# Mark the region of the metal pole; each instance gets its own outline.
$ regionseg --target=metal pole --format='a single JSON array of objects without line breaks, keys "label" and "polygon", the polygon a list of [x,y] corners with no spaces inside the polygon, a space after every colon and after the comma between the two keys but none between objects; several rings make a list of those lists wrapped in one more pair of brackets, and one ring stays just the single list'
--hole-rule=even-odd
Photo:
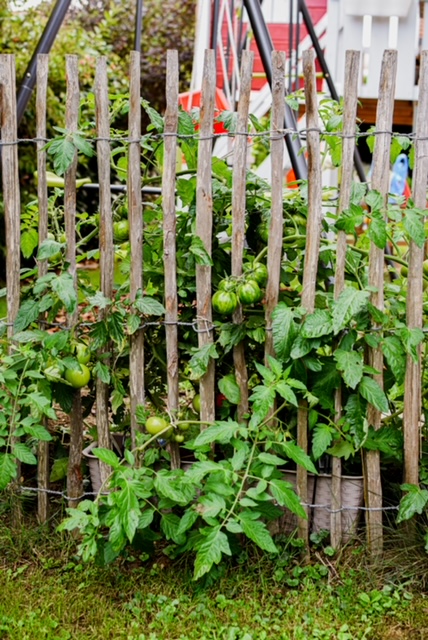
[{"label": "metal pole", "polygon": [[143,2],[143,0],[137,0],[136,7],[135,29],[134,42],[134,50],[141,53],[141,48],[142,26]]},{"label": "metal pole", "polygon": [[[270,34],[264,20],[260,5],[258,0],[244,0],[244,3],[254,35],[268,82],[272,87],[272,75],[271,56],[273,49],[273,45]],[[290,159],[297,180],[303,179],[307,179],[307,165],[303,154],[300,153],[302,147],[298,135],[294,139],[292,134],[285,134],[285,140]],[[295,116],[290,107],[286,103],[285,108],[285,128],[297,131],[297,124]]]},{"label": "metal pole", "polygon": [[65,17],[72,0],[57,0],[56,4],[52,12],[27,68],[17,94],[17,122],[20,123],[30,98],[36,82],[37,55],[49,53]]},{"label": "metal pole", "polygon": [[218,36],[219,25],[220,5],[220,0],[214,0],[213,17],[211,36],[211,47],[215,53],[215,60],[217,56]]},{"label": "metal pole", "polygon": [[[314,26],[305,0],[298,0],[299,4],[299,8],[310,37],[314,48],[331,96],[335,101],[339,102],[339,96],[337,92],[326,61],[317,36],[315,32]],[[354,164],[358,175],[361,182],[367,182],[365,171],[361,159],[358,149],[355,147],[354,158]]]}]

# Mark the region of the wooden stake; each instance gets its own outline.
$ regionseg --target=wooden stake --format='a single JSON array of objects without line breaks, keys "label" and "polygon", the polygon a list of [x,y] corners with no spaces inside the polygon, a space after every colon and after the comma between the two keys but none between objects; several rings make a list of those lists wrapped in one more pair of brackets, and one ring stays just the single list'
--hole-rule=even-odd
[{"label": "wooden stake", "polygon": [[[20,215],[21,211],[18,160],[16,105],[16,92],[15,57],[12,55],[0,54],[0,105],[2,150],[1,157],[5,228],[5,232],[7,240],[6,263],[6,278],[7,292],[6,296],[7,308],[7,335],[9,339],[13,337],[14,329],[13,325],[19,309],[20,301]],[[12,501],[12,521],[17,524],[21,521],[22,513],[20,499]],[[17,467],[17,479],[12,484],[12,491],[17,492],[19,488],[21,472],[21,465],[18,459],[14,461]],[[16,444],[19,440],[13,435],[11,444]],[[12,346],[9,342],[9,352]]]},{"label": "wooden stake", "polygon": [[[49,56],[45,54],[38,54],[37,59],[37,82],[36,105],[36,134],[38,139],[37,144],[37,168],[38,182],[37,186],[38,202],[38,225],[39,247],[47,237],[48,227],[48,205],[46,171],[46,153],[44,149],[46,134],[46,116],[47,96],[48,66]],[[39,440],[38,447],[38,465],[37,476],[38,488],[42,490],[38,495],[38,518],[41,523],[47,522],[49,514],[49,506],[48,495],[45,491],[49,488],[49,442]],[[44,277],[48,270],[48,260],[38,261],[38,278]],[[43,419],[43,424],[47,428],[47,419]],[[46,314],[42,314],[41,321],[45,318]],[[41,328],[45,328],[42,323]]]},{"label": "wooden stake", "polygon": [[[79,499],[83,492],[82,474],[81,465],[82,461],[83,427],[81,396],[80,390],[76,389],[73,394],[72,410],[70,414],[70,436],[69,461],[67,479],[67,491],[69,498],[69,506],[76,507]],[[77,154],[75,154],[74,160],[65,174],[64,214],[65,220],[65,229],[67,241],[67,253],[66,258],[69,265],[69,272],[73,277],[75,290],[77,294],[76,247],[75,233],[76,223],[76,180]],[[66,78],[67,82],[66,105],[66,129],[70,132],[76,132],[78,128],[78,122],[80,99],[78,72],[78,57],[70,54],[66,59]],[[79,311],[76,305],[75,311],[67,314],[68,324],[71,329],[77,324]]]},{"label": "wooden stake", "polygon": [[[110,182],[110,162],[111,152],[109,138],[110,134],[109,111],[109,101],[106,57],[100,57],[97,62],[95,82],[95,98],[97,139],[97,153],[99,192],[100,229],[99,243],[100,253],[100,290],[106,298],[111,299],[113,294],[114,262],[113,227]],[[97,377],[96,384],[96,413],[98,446],[104,448],[111,448],[111,439],[109,423],[109,385]],[[100,470],[101,482],[103,485],[112,470],[109,466],[100,461]],[[111,350],[108,344],[100,349],[98,355],[103,363],[108,366],[109,362],[103,355]],[[99,320],[105,320],[107,313],[106,308],[99,311]]]},{"label": "wooden stake", "polygon": [[[358,96],[358,88],[360,53],[356,51],[347,51],[345,63],[344,105],[343,116],[343,128],[342,161],[338,215],[349,208],[354,168],[353,163],[355,144],[354,136],[356,129],[356,119]],[[332,488],[331,543],[334,548],[338,548],[342,538],[342,514],[338,510],[342,507],[341,490],[341,458],[332,457]],[[334,292],[335,300],[339,297],[344,288],[347,240],[345,231],[339,231],[337,235],[337,250]],[[335,423],[339,422],[342,416],[342,399],[341,386],[335,392]]]},{"label": "wooden stake", "polygon": [[272,137],[271,141],[272,185],[272,199],[268,241],[267,263],[268,275],[265,297],[265,319],[266,325],[265,358],[266,363],[268,356],[274,356],[272,329],[272,314],[278,302],[281,265],[283,246],[283,200],[284,166],[283,162],[284,154],[284,135],[280,132],[284,127],[285,105],[284,97],[285,93],[285,53],[274,51],[272,55],[272,101],[271,124]]},{"label": "wooden stake", "polygon": [[[305,86],[306,120],[307,129],[308,173],[308,213],[306,242],[303,277],[302,306],[308,315],[314,312],[315,305],[316,283],[318,265],[322,217],[322,181],[318,109],[315,66],[315,54],[313,50],[303,52],[303,67]],[[308,434],[307,405],[306,401],[301,401],[298,410],[297,444],[303,451],[308,452]],[[297,468],[296,485],[299,496],[304,503],[308,503],[307,480],[307,471],[299,464]],[[309,521],[299,517],[298,522],[298,534],[308,545],[309,537]]]},{"label": "wooden stake", "polygon": [[[233,167],[232,210],[232,276],[238,277],[242,275],[245,234],[246,181],[247,163],[247,138],[243,135],[237,135],[234,142]],[[248,120],[254,53],[244,50],[241,63],[241,74],[240,95],[238,109],[237,132],[248,132]],[[234,347],[233,352],[236,379],[240,390],[240,401],[238,405],[238,420],[242,421],[244,415],[248,414],[248,377],[243,341]],[[240,325],[243,320],[242,306],[240,306],[233,315],[233,322]]]},{"label": "wooden stake", "polygon": [[[176,203],[175,198],[176,176],[177,133],[178,129],[178,98],[179,64],[177,51],[167,51],[166,99],[164,157],[162,184],[164,246],[164,254],[166,325],[165,329],[166,335],[168,400],[168,411],[173,417],[177,418],[179,406],[178,337],[178,311],[176,249]],[[180,455],[178,443],[169,443],[172,468],[180,468]]]},{"label": "wooden stake", "polygon": [[[208,254],[212,254],[212,235],[213,211],[211,173],[213,121],[214,117],[216,76],[215,65],[215,51],[206,49],[205,53],[200,116],[200,135],[198,155],[196,205],[196,233],[202,241]],[[211,295],[211,266],[196,265],[196,296],[197,300],[198,340],[200,348],[213,343]],[[215,372],[214,361],[211,357],[207,371],[200,381],[201,413],[201,422],[210,423],[215,420]]]},{"label": "wooden stake", "polygon": [[[128,174],[127,192],[128,196],[128,212],[130,227],[130,242],[131,258],[130,281],[130,298],[132,302],[136,300],[137,295],[143,291],[143,230],[141,184],[141,148],[140,144],[141,132],[140,77],[140,52],[132,51],[130,65],[130,92],[129,129]],[[136,406],[145,404],[144,369],[144,336],[143,331],[138,331],[131,336],[130,347],[130,397],[131,419],[131,434],[132,448],[136,447],[136,433],[140,429],[136,419]]]},{"label": "wooden stake", "polygon": [[[405,383],[403,428],[404,432],[404,483],[419,485],[419,454],[420,440],[422,375],[421,368],[422,348],[420,344],[418,351],[418,361],[414,362],[411,356],[407,356]],[[415,149],[415,162],[413,171],[412,194],[415,207],[425,210],[428,167],[428,147],[427,143],[428,129],[428,51],[422,51],[420,62],[419,99],[417,113]],[[422,329],[423,323],[423,264],[425,247],[418,247],[412,239],[410,242],[407,299],[407,329]]]},{"label": "wooden stake", "polygon": [[[397,61],[397,50],[388,50],[384,52],[382,63],[376,121],[376,139],[373,157],[373,171],[371,183],[371,187],[382,195],[385,210],[386,210],[389,187],[391,129],[393,115]],[[382,514],[381,508],[382,504],[382,491],[380,471],[380,458],[379,451],[365,451],[363,457],[363,467],[365,483],[365,491],[366,507],[376,510],[366,512],[367,535],[370,551],[374,554],[381,554],[383,547]],[[384,307],[384,251],[371,242],[369,257],[369,285],[372,289],[370,300],[375,307],[382,311]],[[383,355],[381,347],[369,349],[368,364],[381,373],[373,375],[373,379],[383,388]],[[381,412],[369,404],[367,416],[369,424],[378,430],[381,425]]]}]

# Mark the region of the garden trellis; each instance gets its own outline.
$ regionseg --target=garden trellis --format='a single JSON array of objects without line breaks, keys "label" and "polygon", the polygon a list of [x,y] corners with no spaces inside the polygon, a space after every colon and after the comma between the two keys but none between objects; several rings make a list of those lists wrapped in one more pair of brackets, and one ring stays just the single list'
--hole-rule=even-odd
[{"label": "garden trellis", "polygon": [[[420,239],[426,205],[427,162],[428,52],[422,52],[416,132],[407,138],[414,141],[413,204],[408,210],[397,208],[394,221],[403,225],[405,239],[409,242],[407,326],[397,325],[400,339],[387,327],[383,282],[390,276],[385,259],[391,145],[400,138],[391,132],[397,52],[385,51],[379,89],[377,127],[368,134],[359,134],[356,129],[356,79],[358,74],[359,52],[347,51],[343,127],[320,127],[313,51],[304,52],[306,130],[287,132],[306,138],[309,175],[307,187],[306,245],[298,250],[302,262],[302,279],[293,305],[284,301],[283,292],[293,288],[283,281],[283,271],[292,260],[284,251],[284,196],[283,156],[285,131],[283,128],[285,54],[273,52],[272,114],[270,130],[249,130],[249,108],[253,54],[245,51],[242,60],[240,99],[235,126],[229,125],[230,132],[216,135],[213,131],[216,76],[213,51],[206,51],[199,130],[179,134],[178,57],[176,52],[167,52],[167,108],[162,131],[151,133],[152,138],[164,143],[162,166],[163,318],[151,317],[150,306],[145,307],[145,230],[143,227],[141,137],[140,54],[131,53],[128,133],[120,141],[127,146],[127,193],[130,241],[129,299],[134,317],[129,322],[129,408],[131,449],[138,448],[138,434],[143,428],[137,418],[138,408],[147,404],[146,355],[152,351],[145,329],[155,326],[163,330],[166,345],[166,411],[174,422],[180,411],[180,330],[184,328],[197,334],[197,350],[204,363],[199,379],[202,431],[216,420],[216,340],[223,329],[211,306],[213,286],[214,207],[212,141],[219,135],[227,135],[233,140],[230,175],[223,178],[231,189],[230,219],[232,227],[229,250],[231,279],[242,279],[248,202],[253,197],[247,181],[256,179],[248,174],[248,149],[260,138],[268,139],[272,155],[272,183],[265,187],[269,204],[267,254],[268,282],[263,307],[265,376],[276,358],[290,367],[293,338],[303,326],[294,360],[296,367],[308,354],[307,367],[334,366],[334,375],[343,377],[331,387],[334,408],[329,422],[313,423],[318,398],[302,380],[293,381],[299,404],[293,409],[293,397],[287,390],[296,442],[303,454],[311,454],[310,440],[324,437],[332,454],[331,541],[336,548],[342,539],[342,469],[339,447],[334,447],[333,428],[341,429],[351,414],[350,402],[363,400],[362,432],[359,435],[364,476],[367,539],[374,554],[382,551],[382,496],[380,449],[372,444],[388,413],[384,385],[385,358],[389,367],[406,357],[404,397],[397,413],[403,416],[404,483],[418,485],[422,388],[423,260],[424,238]],[[48,82],[48,57],[40,56],[38,62],[36,140],[18,140],[16,121],[14,57],[0,55],[3,199],[7,237],[7,323],[9,353],[21,338],[15,331],[20,308],[20,224],[22,212],[18,174],[19,145],[34,143],[37,151],[38,241],[41,252],[37,261],[39,279],[50,273],[46,253],[42,254],[48,237],[48,187],[46,182],[46,91]],[[114,237],[113,236],[111,179],[111,148],[120,139],[110,133],[107,60],[98,59],[95,91],[96,134],[87,138],[96,144],[99,178],[99,264],[101,301],[114,298]],[[197,170],[188,173],[196,183],[193,233],[197,237],[193,319],[181,320],[177,280],[177,149],[180,141],[198,142]],[[67,56],[66,130],[75,144],[64,182],[66,260],[76,300],[78,295],[76,252],[76,172],[80,142],[73,135],[78,133],[79,93],[78,62],[75,56]],[[111,448],[110,420],[112,419],[108,370],[112,365],[111,345],[107,340],[97,346],[95,368],[97,438],[100,447]],[[74,390],[71,411],[67,495],[70,505],[75,505],[84,494],[82,475],[83,427],[81,390]],[[243,336],[232,343],[233,373],[237,388],[236,413],[240,422],[251,424],[249,359]],[[341,147],[338,201],[324,202],[322,185],[322,147],[335,137]],[[370,188],[353,188],[352,157],[358,135],[369,135],[375,140]],[[47,521],[49,485],[49,442],[38,442],[39,520]],[[326,238],[329,261],[334,258],[334,285],[320,289],[317,274],[322,257],[319,244]],[[367,254],[368,282],[346,283],[347,263]],[[308,467],[297,464],[297,492],[309,513]],[[363,312],[369,317],[364,350],[356,351],[345,335],[360,339],[357,318]],[[364,247],[358,246],[354,230],[362,224],[360,202],[366,197],[366,215],[370,219]],[[65,324],[55,329],[80,332],[79,305],[69,305]],[[237,336],[249,312],[241,305],[235,311],[227,331]],[[108,320],[109,304],[94,304],[94,324]],[[168,442],[171,466],[178,469],[181,465],[178,442]],[[298,522],[299,536],[309,543],[310,522],[301,515]],[[100,461],[103,487],[108,482],[110,467]],[[274,403],[269,407],[269,420],[275,423],[279,414]],[[46,329],[45,311],[31,321]],[[387,259],[399,265],[405,263],[401,255],[389,255]],[[330,335],[330,350],[319,339]],[[17,443],[26,433],[11,434]],[[372,446],[363,448],[370,434]],[[395,247],[398,236],[388,239]]]}]

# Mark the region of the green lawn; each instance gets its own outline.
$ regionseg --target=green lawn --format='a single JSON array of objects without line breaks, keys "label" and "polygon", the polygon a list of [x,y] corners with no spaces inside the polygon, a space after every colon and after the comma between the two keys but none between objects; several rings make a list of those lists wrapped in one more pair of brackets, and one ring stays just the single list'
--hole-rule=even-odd
[{"label": "green lawn", "polygon": [[319,639],[352,640],[393,640],[404,638],[415,640],[428,638],[428,598],[420,590],[420,583],[413,579],[400,584],[396,578],[391,582],[372,568],[365,568],[364,554],[359,546],[351,549],[335,562],[321,551],[316,552],[313,563],[306,567],[299,565],[292,549],[286,548],[279,559],[254,555],[253,549],[246,552],[234,566],[229,566],[211,585],[192,583],[190,569],[184,561],[173,563],[160,554],[156,562],[131,557],[106,569],[81,564],[74,554],[73,542],[50,532],[48,537],[38,528],[27,529],[24,534],[13,532],[3,524],[0,529],[0,551],[3,569],[0,573],[0,638],[11,640],[121,639],[126,640],[274,640],[306,640]]}]

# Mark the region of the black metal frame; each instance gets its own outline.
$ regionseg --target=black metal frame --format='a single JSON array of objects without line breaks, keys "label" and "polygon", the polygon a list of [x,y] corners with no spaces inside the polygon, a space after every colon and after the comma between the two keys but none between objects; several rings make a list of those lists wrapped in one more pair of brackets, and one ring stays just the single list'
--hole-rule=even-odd
[{"label": "black metal frame", "polygon": [[[17,118],[18,126],[21,121],[35,86],[36,82],[37,58],[38,54],[45,54],[49,53],[61,27],[71,3],[71,0],[57,0],[47,23],[25,72],[21,84],[17,93]],[[143,0],[136,0],[136,14],[134,44],[135,50],[141,53],[142,16],[143,12]]]},{"label": "black metal frame", "polygon": [[[271,37],[262,13],[259,0],[244,0],[244,6],[247,12],[260,55],[268,83],[272,87],[272,72],[271,55],[274,48]],[[285,140],[290,159],[297,180],[303,179],[307,179],[307,164],[304,156],[301,152],[302,146],[299,138],[289,134],[285,134]],[[291,108],[286,103],[285,108],[285,128],[297,131],[297,122],[294,114]]]}]

